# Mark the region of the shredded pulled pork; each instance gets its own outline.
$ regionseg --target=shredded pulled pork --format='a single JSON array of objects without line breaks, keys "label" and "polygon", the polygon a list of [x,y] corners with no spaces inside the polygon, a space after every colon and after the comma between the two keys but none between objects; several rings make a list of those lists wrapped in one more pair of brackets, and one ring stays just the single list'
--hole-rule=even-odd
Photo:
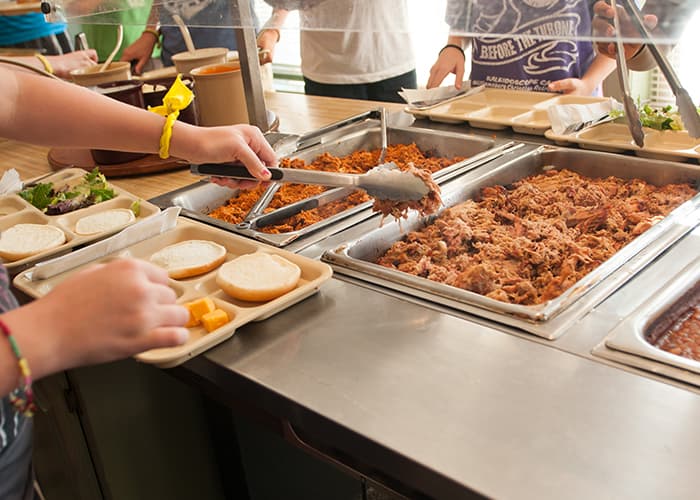
[{"label": "shredded pulled pork", "polygon": [[474,292],[508,303],[527,305],[539,304],[555,298],[672,210],[696,194],[696,190],[686,184],[670,184],[658,187],[637,179],[629,180],[613,177],[593,180],[563,168],[518,180],[511,187],[493,186],[483,188],[478,199],[469,200],[445,210],[433,223],[419,231],[410,232],[402,240],[395,243],[377,262],[384,266]]},{"label": "shredded pulled pork", "polygon": [[[380,149],[368,151],[358,151],[342,157],[334,156],[328,153],[323,153],[310,164],[298,159],[282,159],[281,167],[307,169],[358,174],[364,173],[377,165]],[[344,199],[293,215],[278,224],[262,227],[261,231],[269,233],[285,233],[301,229],[337,214],[349,208],[365,202],[371,199],[363,190],[357,190]],[[413,164],[416,169],[432,173],[463,160],[462,157],[449,158],[441,157],[434,157],[429,153],[424,153],[414,144],[388,145],[384,161],[396,163],[401,170],[409,169],[409,164]],[[213,210],[207,215],[233,224],[240,223],[245,217],[266,188],[259,187],[249,191],[242,191],[224,205]],[[321,186],[283,183],[265,210],[266,213],[300,200],[320,194],[328,188]]]},{"label": "shredded pulled pork", "polygon": [[409,200],[405,201],[385,200],[375,199],[373,206],[373,210],[382,214],[382,217],[391,216],[397,219],[406,218],[409,210],[417,210],[422,215],[431,215],[436,213],[442,205],[442,200],[440,196],[440,189],[433,179],[431,172],[417,168],[410,162],[404,170],[409,172],[421,179],[428,187],[428,192],[419,200]]}]

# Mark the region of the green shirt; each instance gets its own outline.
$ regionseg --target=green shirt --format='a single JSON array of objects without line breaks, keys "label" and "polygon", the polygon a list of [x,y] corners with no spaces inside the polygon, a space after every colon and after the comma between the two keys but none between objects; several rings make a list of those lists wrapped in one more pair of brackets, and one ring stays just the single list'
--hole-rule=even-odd
[{"label": "green shirt", "polygon": [[[151,8],[152,0],[145,0],[142,6],[129,8],[124,10],[107,14],[94,15],[89,17],[90,24],[83,24],[80,28],[85,33],[89,47],[97,50],[99,62],[105,61],[117,43],[117,24],[121,23],[124,28],[124,35],[123,42],[114,60],[119,60],[124,49],[140,37],[147,23]],[[159,57],[159,49],[154,50],[153,57]]]}]

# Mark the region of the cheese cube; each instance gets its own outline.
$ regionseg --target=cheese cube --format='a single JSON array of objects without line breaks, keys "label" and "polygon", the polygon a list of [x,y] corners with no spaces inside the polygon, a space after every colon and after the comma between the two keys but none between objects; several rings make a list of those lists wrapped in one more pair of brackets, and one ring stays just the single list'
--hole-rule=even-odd
[{"label": "cheese cube", "polygon": [[184,304],[186,308],[190,310],[190,319],[186,325],[189,327],[199,325],[203,316],[215,310],[216,306],[213,300],[209,297],[205,297]]},{"label": "cheese cube", "polygon": [[203,325],[207,332],[211,332],[229,322],[229,318],[227,313],[221,309],[217,309],[213,311],[208,313],[207,313],[201,317],[201,321]]}]

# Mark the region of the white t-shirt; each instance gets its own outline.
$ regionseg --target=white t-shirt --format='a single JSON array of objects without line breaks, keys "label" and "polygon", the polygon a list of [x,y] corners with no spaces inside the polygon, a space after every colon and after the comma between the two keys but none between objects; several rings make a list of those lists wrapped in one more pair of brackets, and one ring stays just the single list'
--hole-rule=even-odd
[{"label": "white t-shirt", "polygon": [[406,0],[325,0],[315,7],[304,9],[299,12],[302,31],[300,35],[302,70],[304,76],[318,83],[337,84],[353,84],[372,83],[401,75],[414,69],[415,65],[408,20]]}]

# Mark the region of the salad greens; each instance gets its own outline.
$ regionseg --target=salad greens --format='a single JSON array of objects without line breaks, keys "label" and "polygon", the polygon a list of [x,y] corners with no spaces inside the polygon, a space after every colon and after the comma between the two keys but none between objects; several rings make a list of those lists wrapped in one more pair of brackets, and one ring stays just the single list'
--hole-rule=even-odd
[{"label": "salad greens", "polygon": [[[641,105],[639,102],[637,105],[642,126],[658,130],[685,130],[681,118],[680,114],[673,106],[669,105],[659,109],[653,108],[648,104]],[[614,118],[622,117],[625,115],[624,111],[613,110],[609,115]],[[700,112],[700,108],[697,110]]]},{"label": "salad greens", "polygon": [[18,193],[26,201],[49,215],[58,215],[82,208],[114,198],[117,193],[109,186],[105,177],[96,166],[91,172],[86,173],[79,183],[73,186],[67,185],[55,189],[52,182],[38,184],[24,189]]}]

